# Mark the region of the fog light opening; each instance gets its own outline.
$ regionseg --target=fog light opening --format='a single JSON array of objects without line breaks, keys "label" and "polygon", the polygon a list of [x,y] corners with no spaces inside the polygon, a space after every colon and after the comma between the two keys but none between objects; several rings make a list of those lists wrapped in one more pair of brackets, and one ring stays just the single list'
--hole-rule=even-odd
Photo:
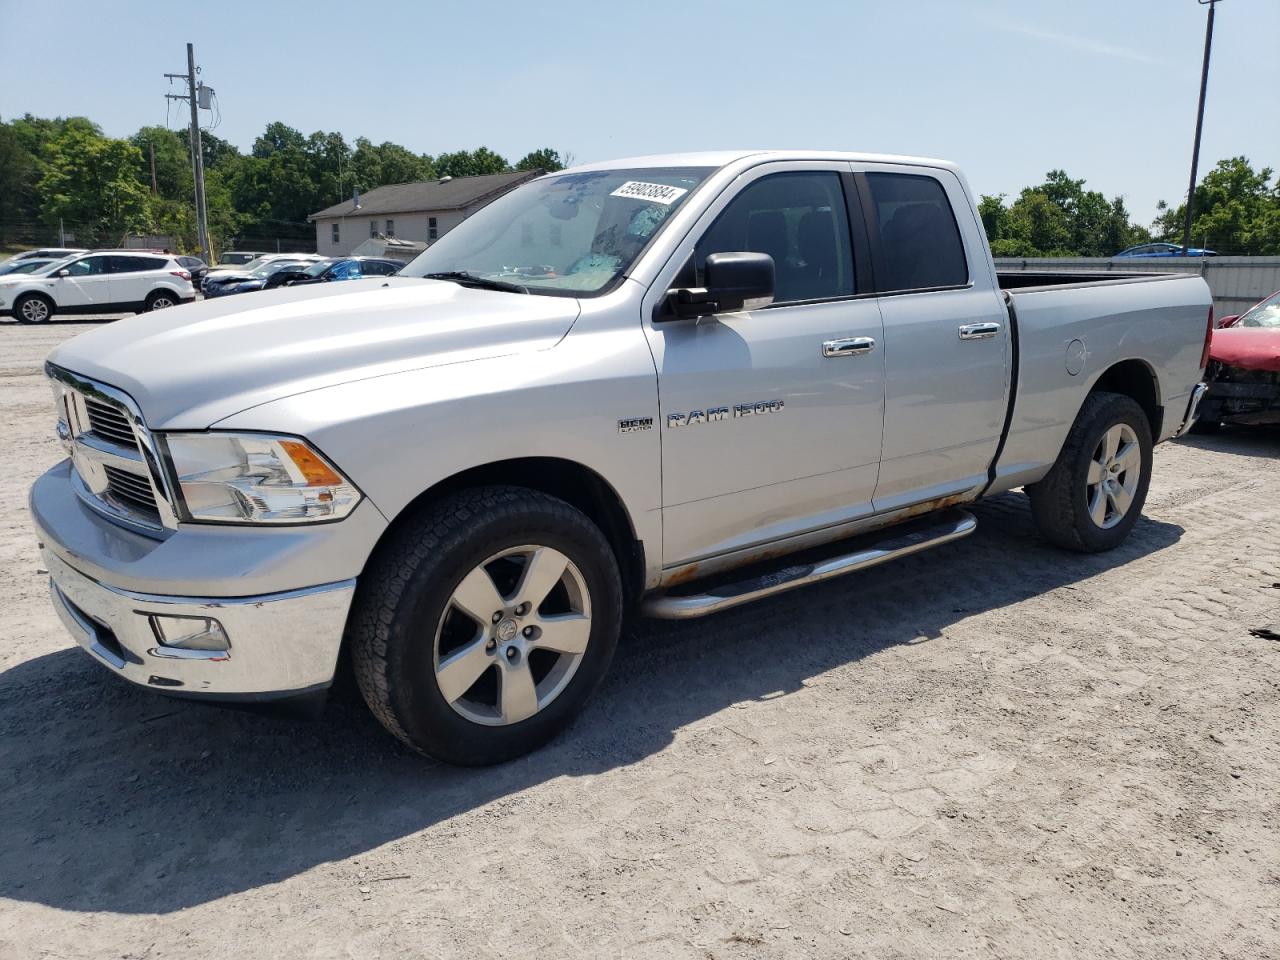
[{"label": "fog light opening", "polygon": [[159,615],[149,615],[149,621],[157,640],[161,646],[181,649],[211,651],[230,651],[230,642],[220,622],[212,618]]}]

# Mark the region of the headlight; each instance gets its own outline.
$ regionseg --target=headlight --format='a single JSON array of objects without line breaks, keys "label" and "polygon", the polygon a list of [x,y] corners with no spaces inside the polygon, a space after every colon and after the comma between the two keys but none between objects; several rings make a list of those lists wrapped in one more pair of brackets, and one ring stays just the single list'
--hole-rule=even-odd
[{"label": "headlight", "polygon": [[292,523],[339,519],[352,512],[362,495],[348,479],[300,438],[268,434],[240,434],[212,432],[199,434],[174,433],[162,435],[172,468],[184,520],[231,523]]}]

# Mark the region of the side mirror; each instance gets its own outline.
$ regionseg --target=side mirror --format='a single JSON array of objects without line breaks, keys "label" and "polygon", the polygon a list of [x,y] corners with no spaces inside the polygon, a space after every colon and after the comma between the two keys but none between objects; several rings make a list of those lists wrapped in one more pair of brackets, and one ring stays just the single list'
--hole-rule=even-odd
[{"label": "side mirror", "polygon": [[63,278],[69,276],[69,272],[66,268],[58,270],[53,274],[54,278]]},{"label": "side mirror", "polygon": [[706,286],[702,288],[679,288],[669,291],[668,302],[671,312],[679,318],[703,316],[719,312],[727,312],[764,307],[772,302],[775,292],[775,265],[771,255],[755,252],[725,252],[708,255],[704,269]]},{"label": "side mirror", "polygon": [[1240,320],[1240,315],[1233,315],[1221,318],[1217,325],[1220,328],[1226,328],[1234,326]]}]

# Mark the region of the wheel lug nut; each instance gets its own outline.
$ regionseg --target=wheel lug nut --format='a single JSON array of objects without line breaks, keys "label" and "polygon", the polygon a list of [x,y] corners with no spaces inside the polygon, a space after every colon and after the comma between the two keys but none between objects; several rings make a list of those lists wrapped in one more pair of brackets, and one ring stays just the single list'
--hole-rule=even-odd
[{"label": "wheel lug nut", "polygon": [[529,626],[524,628],[523,635],[528,638],[533,636],[533,627]]},{"label": "wheel lug nut", "polygon": [[492,639],[487,641],[485,647],[486,651],[492,653],[496,648],[496,641]]},{"label": "wheel lug nut", "polygon": [[492,616],[492,622],[496,624],[501,621],[502,615],[501,611],[496,611]]},{"label": "wheel lug nut", "polygon": [[514,660],[517,655],[517,650],[513,647],[508,647],[506,651],[506,655],[508,660]]}]

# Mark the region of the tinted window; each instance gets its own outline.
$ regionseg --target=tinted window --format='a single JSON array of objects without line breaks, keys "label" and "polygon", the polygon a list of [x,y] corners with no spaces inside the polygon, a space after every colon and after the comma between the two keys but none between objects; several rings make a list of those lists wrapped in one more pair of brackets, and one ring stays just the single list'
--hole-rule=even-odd
[{"label": "tinted window", "polygon": [[873,210],[868,227],[879,230],[881,258],[876,262],[877,286],[882,291],[921,289],[965,285],[968,281],[968,270],[960,235],[952,209],[940,181],[928,176],[880,173],[868,173],[866,178],[870,186]]},{"label": "tinted window", "polygon": [[396,267],[388,263],[376,261],[367,261],[362,265],[363,273],[367,275],[384,276],[389,275],[395,272]]},{"label": "tinted window", "polygon": [[166,261],[152,257],[130,256],[112,256],[111,261],[111,269],[113,273],[127,273],[157,270],[161,269],[166,265]]},{"label": "tinted window", "polygon": [[84,277],[104,274],[108,272],[107,262],[108,258],[104,256],[97,256],[80,259],[69,264],[65,267],[70,277]]},{"label": "tinted window", "polygon": [[705,260],[710,253],[747,251],[767,253],[774,259],[776,280],[775,303],[847,296],[854,293],[854,277],[848,221],[840,176],[833,172],[806,172],[769,175],[747,186],[726,207],[696,246],[694,256],[698,285],[703,285]]}]

